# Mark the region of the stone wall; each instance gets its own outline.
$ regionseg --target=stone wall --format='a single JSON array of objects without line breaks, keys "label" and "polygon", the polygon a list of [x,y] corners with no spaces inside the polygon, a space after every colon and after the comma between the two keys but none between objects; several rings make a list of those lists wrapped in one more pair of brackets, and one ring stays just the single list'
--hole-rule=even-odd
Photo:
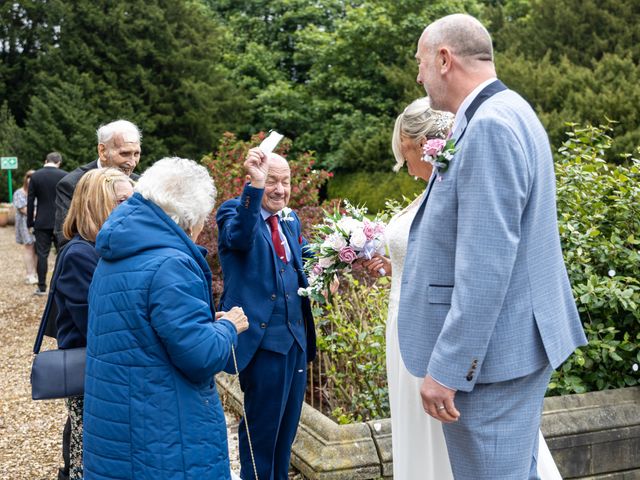
[{"label": "stone wall", "polygon": [[640,478],[640,387],[547,398],[545,404],[541,427],[551,451],[564,478],[636,479]]},{"label": "stone wall", "polygon": [[[577,478],[595,480],[623,480],[640,479],[640,386],[623,389],[547,398],[545,404],[541,427],[551,451],[564,478]],[[305,403],[292,455],[292,464],[308,478],[314,480],[366,480],[392,477],[391,422],[387,419],[340,426]],[[220,391],[228,405],[241,414],[242,395],[238,383],[230,375],[218,375]]]}]

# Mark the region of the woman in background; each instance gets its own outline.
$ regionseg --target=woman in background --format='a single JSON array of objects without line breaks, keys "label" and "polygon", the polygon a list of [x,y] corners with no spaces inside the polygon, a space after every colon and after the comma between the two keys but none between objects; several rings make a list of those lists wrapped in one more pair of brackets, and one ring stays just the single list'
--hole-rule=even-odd
[{"label": "woman in background", "polygon": [[[133,194],[133,184],[129,177],[118,170],[111,168],[90,170],[78,182],[69,211],[63,226],[63,233],[69,241],[59,255],[51,286],[51,293],[56,304],[58,314],[56,318],[58,349],[85,347],[88,318],[88,296],[89,288],[99,257],[95,248],[96,235],[114,208]],[[83,479],[82,450],[83,420],[83,396],[74,396],[66,399],[71,429],[69,478],[74,480]]]},{"label": "woman in background", "polygon": [[23,253],[23,260],[26,270],[26,277],[24,283],[30,285],[38,284],[36,269],[35,237],[28,229],[26,220],[28,187],[31,177],[36,170],[28,170],[25,175],[22,186],[14,192],[13,199],[13,204],[15,208],[15,234],[16,242],[24,246]]}]

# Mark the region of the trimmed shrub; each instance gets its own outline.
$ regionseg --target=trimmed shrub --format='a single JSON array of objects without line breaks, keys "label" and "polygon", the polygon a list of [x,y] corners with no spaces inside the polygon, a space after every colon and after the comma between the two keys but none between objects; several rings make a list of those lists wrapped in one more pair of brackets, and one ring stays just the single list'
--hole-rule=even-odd
[{"label": "trimmed shrub", "polygon": [[638,367],[640,360],[640,233],[640,162],[629,155],[621,155],[622,166],[609,164],[604,159],[613,142],[610,136],[611,125],[579,127],[573,124],[567,140],[559,150],[559,158],[556,164],[559,226],[565,259],[574,294],[589,342],[587,346],[579,349],[553,375],[548,394],[577,393],[636,385],[640,378]]},{"label": "trimmed shrub", "polygon": [[369,420],[377,418],[386,418],[390,415],[386,374],[385,329],[390,281],[386,278],[381,278],[375,284],[359,278],[345,274],[339,293],[332,297],[331,303],[324,306],[324,314],[316,316],[318,355],[309,374],[310,393],[307,400],[313,406],[342,424]]},{"label": "trimmed shrub", "polygon": [[426,184],[421,180],[416,180],[404,171],[396,172],[391,171],[387,172],[372,172],[338,173],[328,182],[328,197],[333,199],[338,198],[347,198],[353,205],[365,205],[370,212],[374,214],[383,210],[387,201],[392,200],[401,201],[405,198],[413,198],[424,190]]}]

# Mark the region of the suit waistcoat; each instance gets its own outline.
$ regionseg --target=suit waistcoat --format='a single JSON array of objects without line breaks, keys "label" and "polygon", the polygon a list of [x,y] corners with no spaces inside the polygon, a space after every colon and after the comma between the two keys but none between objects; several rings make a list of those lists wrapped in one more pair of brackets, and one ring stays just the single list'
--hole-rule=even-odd
[{"label": "suit waistcoat", "polygon": [[268,325],[265,326],[266,330],[259,348],[284,354],[288,352],[295,340],[302,350],[306,351],[306,338],[301,299],[297,292],[299,286],[298,275],[291,262],[285,263],[277,259],[277,290],[272,313]]}]

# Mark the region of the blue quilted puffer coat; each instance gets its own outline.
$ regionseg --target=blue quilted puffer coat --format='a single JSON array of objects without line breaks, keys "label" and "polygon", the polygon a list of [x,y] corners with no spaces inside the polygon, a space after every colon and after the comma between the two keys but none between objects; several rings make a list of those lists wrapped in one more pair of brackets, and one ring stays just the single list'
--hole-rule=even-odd
[{"label": "blue quilted puffer coat", "polygon": [[211,274],[203,253],[171,219],[156,205],[136,194],[113,212],[98,235],[96,248],[101,257],[90,288],[84,416],[84,479],[179,480],[217,480],[230,478],[225,419],[214,381],[214,375],[224,367],[237,340],[236,329],[228,320],[213,321],[214,313],[211,298]]}]

